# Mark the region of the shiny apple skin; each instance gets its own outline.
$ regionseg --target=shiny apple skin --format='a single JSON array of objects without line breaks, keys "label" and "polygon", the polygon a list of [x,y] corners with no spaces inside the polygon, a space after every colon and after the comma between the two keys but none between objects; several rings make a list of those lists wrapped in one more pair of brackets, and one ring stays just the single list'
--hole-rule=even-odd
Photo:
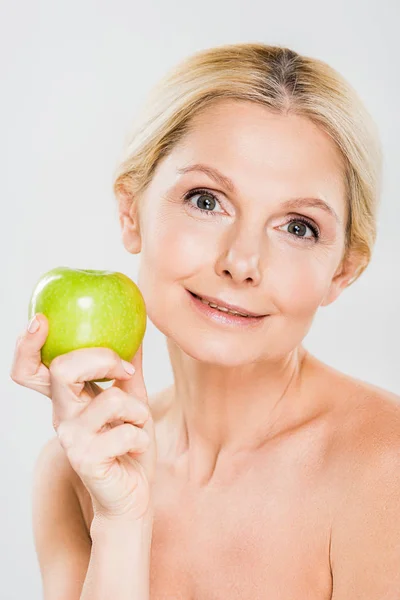
[{"label": "shiny apple skin", "polygon": [[[49,324],[48,336],[41,350],[41,360],[48,368],[55,357],[80,348],[99,347],[106,347],[115,351],[121,358],[130,362],[133,358],[142,342],[146,329],[147,317],[144,299],[137,285],[127,276],[121,272],[75,269],[63,266],[50,270],[41,277],[36,284],[29,303],[28,319],[32,318],[37,313],[42,313],[47,317]],[[101,382],[111,381],[105,378],[94,381]]]}]

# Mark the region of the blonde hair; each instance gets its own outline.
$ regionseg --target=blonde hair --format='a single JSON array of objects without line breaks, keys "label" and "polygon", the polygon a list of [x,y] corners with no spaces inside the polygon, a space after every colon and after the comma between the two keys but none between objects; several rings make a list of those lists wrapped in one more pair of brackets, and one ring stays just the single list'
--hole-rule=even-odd
[{"label": "blonde hair", "polygon": [[133,134],[115,174],[114,191],[117,197],[122,192],[139,201],[140,195],[149,183],[159,161],[166,156],[189,130],[191,121],[195,114],[218,99],[225,98],[255,102],[278,114],[286,115],[290,113],[307,117],[325,131],[334,140],[343,158],[347,208],[347,219],[342,264],[353,250],[359,258],[358,269],[350,284],[357,280],[370,262],[377,232],[377,211],[380,197],[382,162],[381,146],[376,124],[352,86],[336,71],[323,61],[298,54],[289,48],[258,43],[240,43],[218,46],[195,53],[166,74],[150,93],[136,122]]}]

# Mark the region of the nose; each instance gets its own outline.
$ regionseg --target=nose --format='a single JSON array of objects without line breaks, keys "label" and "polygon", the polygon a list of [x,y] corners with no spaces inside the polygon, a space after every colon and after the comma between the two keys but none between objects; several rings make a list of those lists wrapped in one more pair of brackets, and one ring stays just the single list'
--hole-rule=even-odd
[{"label": "nose", "polygon": [[241,230],[237,235],[231,234],[231,239],[228,240],[226,246],[216,262],[216,272],[221,277],[226,277],[237,283],[246,283],[254,286],[259,285],[261,278],[260,244],[257,236],[254,232],[254,228],[251,230]]}]

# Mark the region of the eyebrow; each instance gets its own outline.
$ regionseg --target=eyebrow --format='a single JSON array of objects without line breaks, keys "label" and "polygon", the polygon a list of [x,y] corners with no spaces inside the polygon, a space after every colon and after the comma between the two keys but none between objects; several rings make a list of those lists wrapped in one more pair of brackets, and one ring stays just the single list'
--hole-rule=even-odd
[{"label": "eyebrow", "polygon": [[[203,173],[231,192],[236,193],[235,187],[231,179],[216,169],[208,165],[198,163],[177,169],[177,174],[183,174],[194,171],[198,171]],[[283,203],[284,208],[295,208],[308,207],[321,209],[333,217],[339,225],[341,224],[341,220],[333,208],[323,200],[319,198],[307,198],[297,197],[295,198],[290,198]]]}]

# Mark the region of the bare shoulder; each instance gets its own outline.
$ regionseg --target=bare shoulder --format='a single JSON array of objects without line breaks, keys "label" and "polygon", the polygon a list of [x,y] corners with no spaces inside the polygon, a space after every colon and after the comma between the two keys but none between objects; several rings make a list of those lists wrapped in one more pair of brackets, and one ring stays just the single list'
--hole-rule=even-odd
[{"label": "bare shoulder", "polygon": [[324,410],[326,441],[326,460],[324,464],[324,482],[331,508],[329,530],[329,559],[332,576],[332,600],[345,600],[350,597],[366,600],[400,598],[400,406],[400,396],[388,390],[345,374],[326,365],[313,358],[311,362],[311,382]]},{"label": "bare shoulder", "polygon": [[390,391],[366,381],[348,375],[318,360],[311,356],[310,361],[312,374],[311,381],[313,387],[324,401],[333,431],[341,446],[345,449],[349,443],[354,451],[356,446],[365,450],[369,445],[372,451],[396,446],[400,439],[400,396]]},{"label": "bare shoulder", "polygon": [[340,398],[335,439],[337,472],[342,480],[341,499],[337,506],[331,528],[330,561],[333,580],[333,600],[341,600],[348,597],[350,589],[353,596],[368,599],[400,597],[400,522],[399,518],[400,506],[400,396],[377,386],[345,376],[338,389],[344,395]]},{"label": "bare shoulder", "polygon": [[340,396],[338,400],[338,415],[341,420],[342,432],[347,436],[350,444],[354,445],[353,450],[359,449],[362,456],[369,460],[373,458],[374,452],[378,456],[383,456],[385,452],[398,451],[400,446],[400,396],[386,389],[346,375],[342,375],[336,389]]},{"label": "bare shoulder", "polygon": [[323,408],[326,457],[326,472],[328,484],[334,482],[338,493],[337,499],[344,496],[345,490],[355,486],[367,472],[379,477],[379,469],[388,469],[400,459],[400,396],[381,387],[343,373],[313,358],[309,360],[312,370],[311,382],[313,391],[318,397]]},{"label": "bare shoulder", "polygon": [[60,444],[57,437],[52,437],[42,448],[35,463],[32,497],[33,508],[32,518],[35,547],[42,577],[44,597],[76,598],[80,593],[89,561],[91,544],[85,526],[80,504],[74,488],[74,473]]},{"label": "bare shoulder", "polygon": [[[387,484],[386,476],[390,471],[393,476],[400,470],[400,396],[377,386],[356,380],[353,385],[350,383],[347,397],[348,401],[348,408],[342,412],[341,429],[338,429],[338,444],[342,443],[349,460],[349,468],[353,478],[352,487],[359,485],[363,486],[368,479],[371,485],[375,482],[377,486]],[[396,481],[392,483],[397,486]]]},{"label": "bare shoulder", "polygon": [[316,383],[318,394],[325,400],[328,428],[328,458],[326,462],[325,481],[333,499],[330,533],[329,558],[333,583],[332,600],[344,600],[350,596],[370,600],[381,598],[398,598],[400,593],[400,518],[400,396],[380,387],[342,373],[314,359],[312,363],[312,381]]}]

